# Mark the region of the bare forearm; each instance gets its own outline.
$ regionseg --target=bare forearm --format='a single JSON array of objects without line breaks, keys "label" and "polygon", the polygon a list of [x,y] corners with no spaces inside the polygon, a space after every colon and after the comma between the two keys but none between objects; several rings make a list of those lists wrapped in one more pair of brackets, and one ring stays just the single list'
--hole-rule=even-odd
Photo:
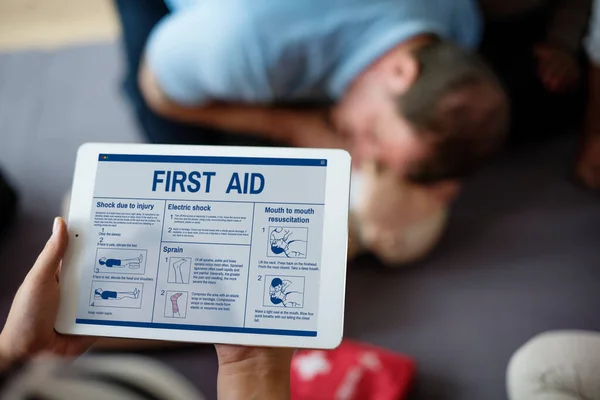
[{"label": "bare forearm", "polygon": [[309,143],[312,147],[329,146],[326,142],[327,138],[321,138],[320,132],[304,132],[298,128],[308,116],[314,118],[315,114],[322,115],[324,127],[326,123],[327,110],[279,108],[275,107],[239,104],[214,104],[197,107],[190,107],[178,104],[168,98],[161,88],[152,72],[147,67],[142,66],[139,76],[139,85],[146,102],[153,111],[166,118],[187,123],[213,127],[226,131],[255,136],[289,145],[303,146]]},{"label": "bare forearm", "polygon": [[290,370],[293,353],[293,349],[283,348],[265,348],[222,345],[216,345],[219,363],[218,386],[218,400],[285,400],[290,398]]},{"label": "bare forearm", "polygon": [[219,362],[218,387],[218,400],[285,400],[290,398],[290,370],[293,350],[282,348],[257,348],[229,346],[217,345],[217,351]]},{"label": "bare forearm", "polygon": [[255,136],[286,144],[292,144],[296,141],[293,135],[294,130],[289,125],[290,117],[289,112],[285,110],[239,105],[216,105],[200,108],[187,108],[174,104],[154,110],[161,115],[170,119],[187,123],[213,127],[226,131]]},{"label": "bare forearm", "polygon": [[220,368],[218,380],[218,400],[283,400],[290,399],[290,373],[289,369],[285,369],[277,371],[268,369],[250,371],[243,373],[222,371]]}]

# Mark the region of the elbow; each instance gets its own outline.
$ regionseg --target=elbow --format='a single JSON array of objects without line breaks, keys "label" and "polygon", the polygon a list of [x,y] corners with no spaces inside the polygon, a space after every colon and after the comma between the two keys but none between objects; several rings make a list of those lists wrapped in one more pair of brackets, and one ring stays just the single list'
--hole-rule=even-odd
[{"label": "elbow", "polygon": [[151,111],[165,118],[173,117],[173,104],[163,91],[158,82],[155,75],[146,63],[142,63],[138,73],[138,84],[141,95],[144,101]]}]

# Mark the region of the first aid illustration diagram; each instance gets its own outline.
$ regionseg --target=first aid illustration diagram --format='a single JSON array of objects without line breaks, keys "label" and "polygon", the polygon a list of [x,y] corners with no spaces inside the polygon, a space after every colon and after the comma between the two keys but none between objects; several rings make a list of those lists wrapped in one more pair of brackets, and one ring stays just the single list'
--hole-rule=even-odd
[{"label": "first aid illustration diagram", "polygon": [[167,291],[166,294],[165,317],[170,318],[186,318],[187,306],[188,292],[184,291]]},{"label": "first aid illustration diagram", "polygon": [[97,248],[96,257],[94,268],[94,272],[98,273],[117,274],[144,274],[146,265],[147,255],[147,251],[143,249],[125,249],[103,248]]},{"label": "first aid illustration diagram", "polygon": [[308,228],[293,227],[269,227],[268,244],[268,248],[267,257],[293,258],[307,258]]},{"label": "first aid illustration diagram", "polygon": [[90,306],[97,308],[140,308],[142,299],[143,283],[130,283],[111,281],[92,281],[90,300]]},{"label": "first aid illustration diagram", "polygon": [[325,196],[328,166],[322,159],[297,158],[136,154],[107,154],[98,157],[86,242],[85,264],[81,267],[76,324],[126,327],[145,330],[214,332],[307,337],[317,337],[320,302],[329,299],[319,299],[324,237]]},{"label": "first aid illustration diagram", "polygon": [[266,286],[265,293],[264,306],[294,308],[303,308],[304,300],[304,277],[292,276],[271,276],[267,275],[265,278],[267,287]]},{"label": "first aid illustration diagram", "polygon": [[98,300],[102,299],[103,300],[121,300],[125,298],[138,299],[140,292],[136,287],[133,291],[125,291],[127,292],[121,291],[122,292],[111,290],[105,290],[101,288],[97,288],[94,292],[94,298]]},{"label": "first aid illustration diagram", "polygon": [[190,280],[190,273],[192,262],[191,257],[170,257],[169,260],[169,264],[168,277],[167,282],[170,283],[188,284]]}]

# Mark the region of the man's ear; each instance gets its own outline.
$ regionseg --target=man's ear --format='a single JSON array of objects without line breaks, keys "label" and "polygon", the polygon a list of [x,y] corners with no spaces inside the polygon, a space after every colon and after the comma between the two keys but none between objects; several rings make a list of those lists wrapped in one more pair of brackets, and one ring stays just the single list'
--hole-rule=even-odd
[{"label": "man's ear", "polygon": [[461,184],[456,181],[446,181],[427,186],[425,189],[429,195],[438,200],[441,204],[445,205],[449,205],[454,202],[460,193],[461,188]]},{"label": "man's ear", "polygon": [[395,93],[405,93],[411,85],[416,81],[419,73],[419,66],[417,60],[408,52],[399,52],[391,59],[386,67],[386,75],[390,89]]}]

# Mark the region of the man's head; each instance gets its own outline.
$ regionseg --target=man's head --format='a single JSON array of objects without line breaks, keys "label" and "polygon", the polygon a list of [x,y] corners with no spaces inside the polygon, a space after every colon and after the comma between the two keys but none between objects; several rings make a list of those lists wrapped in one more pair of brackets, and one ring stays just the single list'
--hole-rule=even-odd
[{"label": "man's head", "polygon": [[376,159],[379,164],[392,169],[403,179],[435,189],[445,198],[450,197],[458,182],[472,173],[501,146],[508,128],[509,108],[504,91],[494,75],[476,55],[435,37],[421,36],[400,45],[376,62],[355,80],[338,106],[334,116],[336,128],[354,140],[354,155],[360,159]]},{"label": "man's head", "polygon": [[279,278],[274,278],[273,280],[272,278],[271,287],[272,287],[276,289],[281,289],[281,288],[283,284],[282,280]]}]

